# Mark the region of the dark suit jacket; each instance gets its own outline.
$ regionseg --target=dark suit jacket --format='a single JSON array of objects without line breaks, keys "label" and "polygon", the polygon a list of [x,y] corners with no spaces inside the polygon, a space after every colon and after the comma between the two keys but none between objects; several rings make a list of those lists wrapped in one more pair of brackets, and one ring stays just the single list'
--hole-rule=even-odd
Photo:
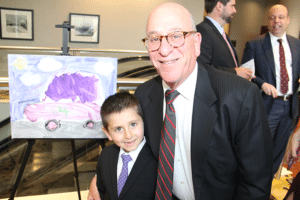
[{"label": "dark suit jacket", "polygon": [[[265,34],[267,35],[263,35],[255,39],[247,42],[245,47],[243,56],[242,63],[244,63],[254,58],[255,64],[255,74],[256,78],[252,80],[261,90],[262,84],[266,82],[276,87],[276,78],[275,65],[272,47],[269,33]],[[293,91],[292,104],[291,115],[295,120],[299,113],[299,100],[297,92],[299,85],[298,81],[299,77],[300,59],[300,40],[288,35],[287,36],[287,40],[288,40],[292,56],[292,63],[293,85]],[[263,91],[262,95],[267,113],[268,115],[272,107],[273,101],[274,100],[272,96],[266,95]]]},{"label": "dark suit jacket", "polygon": [[[197,25],[197,31],[201,33],[202,37],[201,46],[201,51],[197,61],[203,63],[207,65],[213,65],[214,67],[224,71],[227,71],[236,74],[235,68],[236,66],[230,50],[226,42],[223,37],[214,25],[209,19],[205,18],[204,21]],[[235,54],[236,60],[239,65],[239,63],[238,58],[235,49],[231,43],[227,35],[227,38]]]},{"label": "dark suit jacket", "polygon": [[157,168],[158,170],[157,162],[154,157],[148,145],[146,143],[140,152],[136,161],[131,171],[123,188],[119,198],[118,199],[117,192],[117,167],[118,157],[120,149],[117,145],[113,144],[103,149],[100,155],[99,160],[97,166],[97,185],[100,196],[102,200],[118,200],[125,199],[129,200],[136,199],[143,199],[150,200],[154,199],[155,195],[155,191],[157,175]]},{"label": "dark suit jacket", "polygon": [[[233,199],[242,200],[268,200],[270,193],[272,177],[272,141],[264,107],[260,93],[256,85],[244,79],[233,74],[221,71],[209,66],[205,67],[199,63],[199,68],[192,115],[191,153],[192,171],[192,177],[196,200],[229,200]],[[164,97],[161,77],[156,77],[138,87],[135,94],[139,100],[142,106],[144,114],[145,135],[149,143],[155,157],[158,158],[159,152],[159,146],[161,134],[160,130],[163,122],[163,99]]]}]

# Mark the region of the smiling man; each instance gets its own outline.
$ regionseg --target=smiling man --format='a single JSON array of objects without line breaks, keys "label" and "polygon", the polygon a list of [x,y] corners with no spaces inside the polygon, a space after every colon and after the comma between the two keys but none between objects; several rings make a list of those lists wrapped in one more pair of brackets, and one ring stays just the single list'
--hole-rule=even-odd
[{"label": "smiling man", "polygon": [[[150,14],[147,22],[146,37],[142,40],[145,44],[151,60],[159,75],[152,79],[140,85],[136,90],[135,94],[141,104],[144,115],[144,134],[153,154],[159,163],[155,199],[210,200],[268,200],[270,195],[272,176],[272,140],[263,104],[260,93],[256,85],[233,74],[224,72],[208,65],[197,63],[197,57],[200,53],[201,35],[197,31],[191,15],[182,5],[174,3],[165,3],[155,8]],[[90,196],[94,195],[92,182]]]},{"label": "smiling man", "polygon": [[252,80],[262,91],[262,95],[268,117],[268,120],[273,138],[273,154],[274,158],[273,173],[275,174],[279,167],[284,155],[288,139],[295,125],[299,112],[299,100],[297,92],[299,85],[298,81],[299,77],[300,63],[300,40],[286,34],[286,30],[290,21],[287,8],[282,5],[275,5],[270,8],[268,23],[269,33],[261,36],[254,40],[247,42],[244,52],[242,63],[244,63],[252,59],[255,61],[255,76],[257,77]]},{"label": "smiling man", "polygon": [[197,25],[197,31],[201,33],[202,37],[201,50],[201,54],[198,58],[198,61],[212,66],[218,69],[239,75],[240,76],[247,79],[251,78],[252,74],[252,70],[242,67],[238,67],[239,65],[237,54],[229,38],[225,32],[223,26],[226,24],[231,22],[235,13],[237,12],[235,7],[236,1],[234,0],[205,0],[205,8],[207,15],[203,22]]},{"label": "smiling man", "polygon": [[[148,81],[138,87],[135,94],[142,106],[144,114],[145,135],[153,153],[159,163],[156,191],[156,199],[199,199],[204,200],[243,199],[268,200],[270,192],[272,177],[271,169],[272,165],[272,141],[263,104],[259,90],[254,84],[233,74],[224,72],[208,65],[204,66],[201,62],[196,62],[200,52],[201,35],[196,30],[191,14],[182,6],[174,3],[165,3],[153,10],[149,16],[146,31],[146,36],[143,40],[147,48],[151,61],[158,72],[159,76]],[[169,90],[178,95],[175,99],[168,100]],[[170,107],[175,116],[172,120],[168,111]],[[166,124],[172,122],[171,131]],[[172,142],[167,142],[170,136]],[[175,135],[171,134],[173,129]]]}]

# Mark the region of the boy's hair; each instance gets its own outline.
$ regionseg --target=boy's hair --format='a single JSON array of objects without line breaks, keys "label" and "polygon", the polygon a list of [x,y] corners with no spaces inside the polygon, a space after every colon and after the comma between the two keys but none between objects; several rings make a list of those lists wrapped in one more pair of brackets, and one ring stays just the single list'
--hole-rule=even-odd
[{"label": "boy's hair", "polygon": [[205,9],[206,13],[211,13],[215,7],[216,5],[219,1],[225,6],[226,6],[226,4],[231,0],[205,0]]},{"label": "boy's hair", "polygon": [[128,108],[135,108],[137,112],[142,118],[143,120],[143,115],[141,106],[137,98],[129,93],[127,92],[121,92],[110,96],[106,99],[102,105],[100,113],[102,120],[103,127],[107,130],[108,130],[108,119],[109,115],[115,113],[119,113]]}]

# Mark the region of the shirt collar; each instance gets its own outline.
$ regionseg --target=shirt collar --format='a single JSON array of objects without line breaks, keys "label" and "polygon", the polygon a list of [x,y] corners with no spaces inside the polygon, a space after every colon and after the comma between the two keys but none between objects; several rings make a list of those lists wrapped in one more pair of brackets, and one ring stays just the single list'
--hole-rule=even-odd
[{"label": "shirt collar", "polygon": [[[194,97],[195,89],[197,80],[198,68],[198,64],[197,61],[195,67],[193,71],[187,79],[176,89],[180,94],[182,96],[187,99],[191,101],[193,101]],[[163,86],[164,92],[165,94],[166,90],[171,89],[163,80]]]},{"label": "shirt collar", "polygon": [[130,158],[131,156],[133,162],[135,162],[141,150],[146,142],[146,139],[145,136],[137,148],[133,151],[126,153],[128,152],[125,152],[121,147],[120,150],[119,157],[122,157],[120,156],[124,154],[126,155],[130,155]]},{"label": "shirt collar", "polygon": [[276,43],[278,39],[282,39],[283,42],[287,42],[286,31],[282,37],[278,37],[274,36],[271,32],[269,32],[271,41],[274,42],[276,41]]},{"label": "shirt collar", "polygon": [[210,20],[214,25],[220,33],[222,35],[224,31],[224,29],[217,21],[212,18],[208,16],[205,17]]}]

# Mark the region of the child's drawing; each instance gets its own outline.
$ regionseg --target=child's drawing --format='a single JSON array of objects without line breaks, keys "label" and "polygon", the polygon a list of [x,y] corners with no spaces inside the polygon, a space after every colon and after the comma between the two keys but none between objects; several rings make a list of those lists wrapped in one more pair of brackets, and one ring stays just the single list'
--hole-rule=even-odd
[{"label": "child's drawing", "polygon": [[117,58],[111,58],[84,57],[62,56],[15,55],[8,55],[11,118],[12,138],[50,138],[79,139],[102,138],[106,137],[102,130],[100,114],[100,107],[105,99],[116,92],[117,66]]}]

